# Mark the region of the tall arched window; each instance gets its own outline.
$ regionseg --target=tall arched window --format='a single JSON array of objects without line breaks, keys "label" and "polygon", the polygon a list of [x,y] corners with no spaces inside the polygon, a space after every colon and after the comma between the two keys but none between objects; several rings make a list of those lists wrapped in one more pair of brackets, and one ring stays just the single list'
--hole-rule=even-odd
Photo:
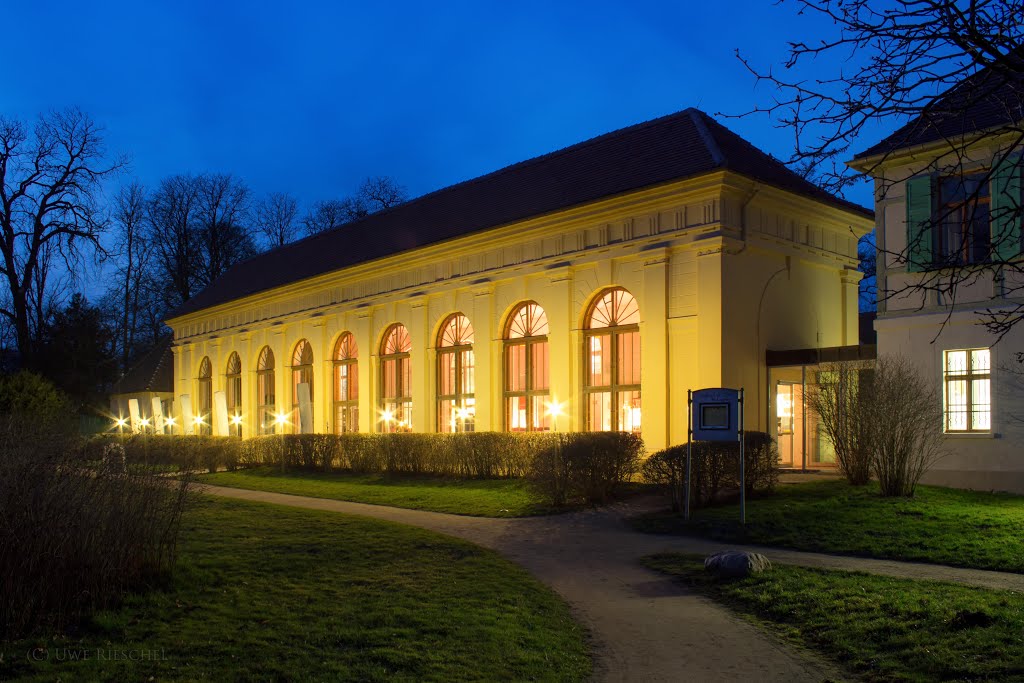
[{"label": "tall arched window", "polygon": [[226,402],[229,421],[228,428],[230,434],[241,437],[242,433],[242,395],[241,362],[237,353],[233,352],[229,357],[225,373],[226,387]]},{"label": "tall arched window", "polygon": [[292,363],[292,416],[291,421],[294,433],[301,433],[301,424],[299,410],[299,384],[306,384],[308,388],[310,404],[310,410],[312,410],[313,398],[313,354],[311,345],[303,338],[296,345],[293,352]]},{"label": "tall arched window", "polygon": [[340,337],[335,347],[333,356],[334,402],[335,415],[334,428],[336,434],[358,431],[358,351],[355,339],[351,333],[345,332]]},{"label": "tall arched window", "polygon": [[411,429],[411,416],[412,410],[411,385],[412,372],[410,352],[412,347],[410,335],[404,325],[396,324],[390,327],[384,337],[381,348],[380,360],[381,368],[381,429],[386,432],[407,431]]},{"label": "tall arched window", "polygon": [[504,370],[505,424],[508,431],[544,431],[550,428],[548,415],[545,407],[549,394],[549,348],[547,336],[549,331],[546,313],[536,302],[527,302],[520,305],[509,317],[504,336]]},{"label": "tall arched window", "polygon": [[269,346],[264,346],[259,354],[257,366],[257,408],[259,424],[259,430],[261,434],[274,434],[276,425],[275,366],[274,354]]},{"label": "tall arched window", "polygon": [[438,432],[474,431],[475,420],[474,375],[474,331],[469,319],[461,314],[454,314],[447,319],[441,329],[438,342],[438,381],[437,396]]},{"label": "tall arched window", "polygon": [[641,428],[641,365],[638,303],[629,292],[621,288],[612,288],[601,293],[592,304],[585,319],[585,377],[586,425],[590,431],[624,431],[639,432]]},{"label": "tall arched window", "polygon": [[209,357],[205,357],[201,360],[198,376],[198,388],[196,426],[195,432],[199,434],[208,435],[212,433],[212,365]]}]

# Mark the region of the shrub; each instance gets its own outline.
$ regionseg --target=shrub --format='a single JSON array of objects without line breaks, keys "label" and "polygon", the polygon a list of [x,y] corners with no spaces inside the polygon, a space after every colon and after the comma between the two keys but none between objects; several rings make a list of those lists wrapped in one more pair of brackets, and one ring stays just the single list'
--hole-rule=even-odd
[{"label": "shrub", "polygon": [[447,434],[398,433],[382,434],[348,433],[340,435],[321,434],[260,436],[242,442],[240,460],[246,466],[264,465],[283,466],[287,469],[347,470],[358,473],[413,474],[465,477],[522,477],[529,473],[534,455],[554,440],[551,434],[527,434],[492,432]]},{"label": "shrub", "polygon": [[[691,506],[696,507],[706,505],[720,497],[722,493],[739,491],[739,444],[734,442],[694,442],[691,457]],[[770,434],[748,430],[745,434],[745,470],[746,490],[748,494],[772,492],[776,486],[778,477],[778,450]],[[645,481],[663,487],[671,497],[673,511],[680,512],[684,504],[687,444],[670,447],[653,455],[643,463],[642,474]]]},{"label": "shrub", "polygon": [[638,470],[643,450],[643,442],[639,436],[625,432],[560,433],[555,436],[556,442],[539,451],[533,460],[530,476],[534,486],[554,505],[563,505],[570,502],[604,503],[608,501],[622,483],[629,481]]},{"label": "shrub", "polygon": [[872,469],[873,449],[872,437],[875,427],[871,411],[870,392],[872,363],[828,363],[819,372],[817,385],[812,388],[808,397],[810,406],[819,417],[822,429],[832,445],[835,453],[838,468],[851,485],[866,485],[870,479]]},{"label": "shrub", "polygon": [[115,602],[125,591],[144,587],[151,578],[170,570],[174,562],[178,525],[188,490],[188,480],[170,483],[152,468],[126,465],[128,449],[112,439],[93,442],[96,468],[84,468],[80,455],[88,449],[76,448],[74,422],[66,419],[65,401],[51,386],[35,377],[0,378],[0,606],[0,637],[17,637],[43,625],[58,629],[85,612]]},{"label": "shrub", "polygon": [[913,496],[917,484],[930,467],[944,455],[943,444],[941,403],[935,388],[903,357],[882,357],[876,363],[870,386],[869,412],[873,426],[874,468],[883,496]]},{"label": "shrub", "polygon": [[235,437],[218,437],[203,435],[186,435],[180,436],[135,434],[124,436],[113,434],[106,434],[89,439],[79,449],[83,459],[90,462],[100,461],[110,444],[118,444],[124,450],[126,462],[132,465],[173,467],[183,471],[202,469],[212,472],[222,469],[235,470],[244,459],[245,443]]}]

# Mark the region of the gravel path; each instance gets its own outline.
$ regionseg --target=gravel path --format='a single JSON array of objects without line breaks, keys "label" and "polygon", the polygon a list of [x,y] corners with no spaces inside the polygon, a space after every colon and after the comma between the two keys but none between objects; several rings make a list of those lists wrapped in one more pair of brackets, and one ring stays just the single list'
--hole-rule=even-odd
[{"label": "gravel path", "polygon": [[590,629],[595,641],[595,679],[601,681],[809,681],[842,680],[842,674],[820,659],[781,642],[739,618],[721,606],[638,564],[639,557],[666,551],[706,554],[726,547],[759,550],[778,563],[858,571],[917,579],[934,579],[1000,589],[1024,590],[1024,575],[901,562],[846,557],[751,546],[728,545],[696,538],[649,535],[632,532],[622,519],[650,508],[650,501],[640,500],[608,507],[555,516],[514,519],[479,518],[249,490],[203,485],[203,492],[224,497],[366,516],[429,529],[491,548],[522,565],[570,602],[579,620]]}]

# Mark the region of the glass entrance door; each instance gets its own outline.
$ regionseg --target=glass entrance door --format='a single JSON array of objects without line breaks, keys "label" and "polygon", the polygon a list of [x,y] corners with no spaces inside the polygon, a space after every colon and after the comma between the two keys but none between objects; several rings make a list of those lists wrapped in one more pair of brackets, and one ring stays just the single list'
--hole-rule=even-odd
[{"label": "glass entrance door", "polygon": [[783,467],[800,467],[804,465],[803,440],[803,388],[800,383],[790,382],[778,382],[776,388],[776,435],[779,453],[779,464]]}]

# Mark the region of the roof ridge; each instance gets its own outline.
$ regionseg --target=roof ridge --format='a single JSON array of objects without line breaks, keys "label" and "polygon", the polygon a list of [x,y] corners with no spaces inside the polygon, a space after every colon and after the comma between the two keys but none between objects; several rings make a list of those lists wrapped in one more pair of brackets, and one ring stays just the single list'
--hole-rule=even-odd
[{"label": "roof ridge", "polygon": [[701,110],[694,108],[689,108],[684,111],[689,115],[702,139],[716,166],[726,165],[726,158],[721,149],[716,139],[708,127],[705,121],[706,114]]}]

